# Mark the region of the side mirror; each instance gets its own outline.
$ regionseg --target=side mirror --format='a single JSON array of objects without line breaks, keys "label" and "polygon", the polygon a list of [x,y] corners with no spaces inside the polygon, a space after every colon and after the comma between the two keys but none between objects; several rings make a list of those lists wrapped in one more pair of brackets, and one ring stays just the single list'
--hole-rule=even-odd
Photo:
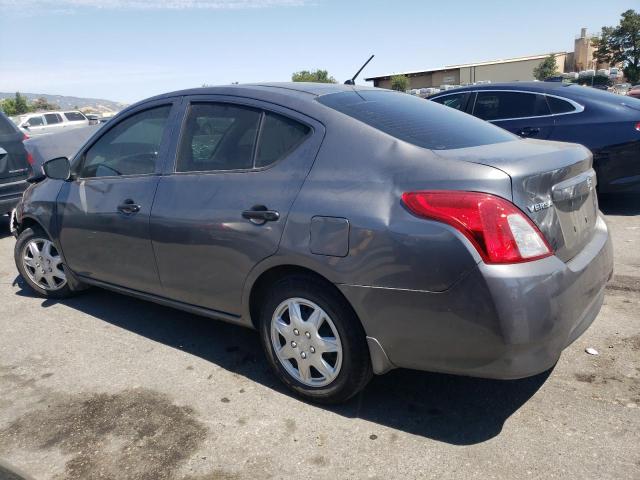
[{"label": "side mirror", "polygon": [[26,124],[21,125],[21,128],[23,128],[27,130],[29,130],[30,125],[28,123],[24,123]]},{"label": "side mirror", "polygon": [[60,157],[48,161],[43,164],[42,169],[46,177],[53,179],[66,181],[70,179],[71,173],[71,168],[69,160],[65,157]]},{"label": "side mirror", "polygon": [[6,155],[7,157],[7,153],[6,150],[4,150],[1,146],[0,149],[0,160],[2,160]]}]

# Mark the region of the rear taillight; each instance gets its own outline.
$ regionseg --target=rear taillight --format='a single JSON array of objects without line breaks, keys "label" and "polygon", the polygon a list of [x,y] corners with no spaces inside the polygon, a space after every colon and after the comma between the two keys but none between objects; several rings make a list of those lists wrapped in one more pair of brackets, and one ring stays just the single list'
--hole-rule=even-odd
[{"label": "rear taillight", "polygon": [[417,216],[446,223],[456,228],[470,240],[486,263],[514,263],[530,261],[550,256],[552,251],[543,235],[525,214],[510,202],[502,198],[487,193],[457,191],[420,191],[403,193],[402,201],[411,212]]},{"label": "rear taillight", "polygon": [[23,133],[23,137],[22,141],[28,140],[30,137],[25,133]]},{"label": "rear taillight", "polygon": [[635,124],[635,129],[638,131],[640,131],[640,122],[639,122]]},{"label": "rear taillight", "polygon": [[34,160],[32,154],[29,152],[27,152],[27,158],[26,158],[29,165],[33,165],[34,164]]}]

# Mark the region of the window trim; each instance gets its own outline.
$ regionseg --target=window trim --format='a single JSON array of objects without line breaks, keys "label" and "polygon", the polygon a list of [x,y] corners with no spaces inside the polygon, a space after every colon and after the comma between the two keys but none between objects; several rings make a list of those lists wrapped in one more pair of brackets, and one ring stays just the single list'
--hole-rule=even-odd
[{"label": "window trim", "polygon": [[176,101],[174,97],[169,97],[163,101],[153,102],[142,105],[138,109],[130,111],[116,122],[110,120],[108,129],[101,129],[97,132],[99,136],[90,138],[88,143],[84,145],[80,152],[74,157],[71,170],[75,176],[74,181],[81,182],[100,180],[134,178],[141,177],[158,176],[162,175],[163,163],[161,157],[156,164],[155,171],[151,173],[124,175],[117,175],[94,177],[81,177],[77,172],[82,169],[86,160],[86,154],[94,145],[119,124],[136,115],[156,108],[169,107],[169,113],[167,119],[167,123],[163,132],[159,147],[158,155],[160,158],[163,154],[163,149],[166,149],[166,143],[170,141],[171,134],[170,130],[172,126],[172,115],[176,105]]},{"label": "window trim", "polygon": [[[315,133],[315,128],[309,123],[293,117],[284,113],[278,112],[258,104],[248,103],[243,103],[225,99],[216,100],[214,99],[206,99],[188,98],[186,104],[182,120],[180,123],[180,130],[175,147],[175,157],[173,163],[173,169],[169,174],[174,175],[209,174],[234,173],[243,173],[260,172],[272,168],[287,158]],[[185,127],[191,107],[195,104],[226,104],[242,108],[242,107],[259,111],[260,115],[254,146],[252,153],[252,167],[243,169],[194,170],[190,171],[177,171],[178,157],[186,129]],[[258,146],[262,135],[264,121],[267,112],[285,117],[308,127],[309,131],[300,141],[287,151],[282,157],[268,165],[261,167],[255,167]]]},{"label": "window trim", "polygon": [[[479,93],[490,92],[505,92],[541,95],[545,97],[551,97],[566,101],[567,102],[574,106],[574,111],[568,112],[535,116],[516,117],[488,120],[484,120],[492,123],[497,122],[519,120],[543,118],[554,117],[581,113],[586,109],[583,105],[571,99],[557,95],[540,92],[535,92],[523,90],[499,89],[479,89],[477,90],[467,90],[467,92],[475,93],[473,104],[470,112],[467,112],[475,117],[474,113],[478,95]],[[437,97],[440,98],[460,93],[462,92],[451,92]]]}]

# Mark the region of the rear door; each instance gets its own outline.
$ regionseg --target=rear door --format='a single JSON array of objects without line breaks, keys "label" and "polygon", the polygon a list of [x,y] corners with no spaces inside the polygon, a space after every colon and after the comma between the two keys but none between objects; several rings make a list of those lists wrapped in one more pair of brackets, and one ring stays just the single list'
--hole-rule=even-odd
[{"label": "rear door", "polygon": [[43,116],[46,122],[46,127],[44,131],[47,133],[53,133],[61,130],[64,126],[63,120],[61,115],[57,113],[44,113]]},{"label": "rear door", "polygon": [[161,178],[151,216],[151,233],[162,285],[166,296],[186,303],[232,314],[240,314],[242,288],[248,274],[257,263],[276,252],[290,208],[315,158],[325,131],[320,123],[301,114],[281,107],[256,101],[218,96],[198,96],[186,99],[182,131],[174,160],[167,165],[167,174]]},{"label": "rear door", "polygon": [[544,95],[530,92],[495,90],[478,90],[473,107],[473,115],[484,120],[489,121],[521,137],[541,139],[547,139],[552,133],[554,126],[554,118]]}]

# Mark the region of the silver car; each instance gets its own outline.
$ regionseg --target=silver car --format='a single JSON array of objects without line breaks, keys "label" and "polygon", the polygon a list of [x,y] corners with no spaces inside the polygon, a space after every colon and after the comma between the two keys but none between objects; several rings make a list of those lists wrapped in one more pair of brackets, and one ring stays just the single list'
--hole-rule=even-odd
[{"label": "silver car", "polygon": [[194,89],[161,95],[129,107],[93,135],[72,159],[54,158],[43,165],[46,178],[28,189],[17,211],[16,266],[27,284],[41,296],[59,298],[96,286],[259,330],[268,362],[277,376],[293,391],[309,400],[326,403],[344,401],[361,390],[372,376],[399,367],[504,379],[526,377],[552,368],[563,350],[587,329],[602,307],[605,284],[612,274],[612,249],[607,226],[598,210],[591,153],[580,145],[522,139],[470,115],[403,93],[353,86],[300,83],[248,85]]}]

